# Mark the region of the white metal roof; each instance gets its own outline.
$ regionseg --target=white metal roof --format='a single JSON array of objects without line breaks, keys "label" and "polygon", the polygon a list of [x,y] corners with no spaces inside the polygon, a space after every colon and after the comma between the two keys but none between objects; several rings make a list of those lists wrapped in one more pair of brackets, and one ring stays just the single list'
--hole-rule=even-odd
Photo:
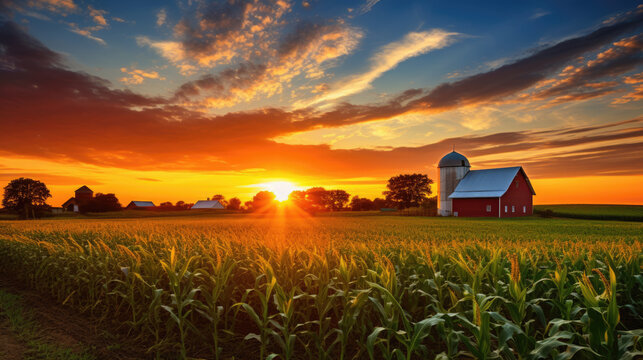
[{"label": "white metal roof", "polygon": [[215,200],[199,200],[190,208],[193,209],[223,209],[225,208],[219,201]]},{"label": "white metal roof", "polygon": [[518,172],[522,172],[533,195],[536,195],[522,167],[509,167],[507,168],[501,168],[481,170],[475,170],[469,171],[459,183],[454,191],[449,197],[450,199],[459,198],[478,198],[501,197],[508,189]]},{"label": "white metal roof", "polygon": [[131,201],[130,205],[131,204],[133,204],[138,207],[155,207],[154,203],[150,201]]}]

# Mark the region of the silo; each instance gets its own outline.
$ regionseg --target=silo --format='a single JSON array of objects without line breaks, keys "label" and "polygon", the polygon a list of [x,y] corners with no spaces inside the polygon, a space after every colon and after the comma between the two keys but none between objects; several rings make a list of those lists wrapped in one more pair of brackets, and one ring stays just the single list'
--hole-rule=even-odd
[{"label": "silo", "polygon": [[448,198],[448,197],[455,189],[460,180],[465,176],[470,169],[470,164],[466,157],[454,151],[442,157],[438,165],[439,178],[438,187],[438,215],[443,216],[452,216],[452,200]]}]

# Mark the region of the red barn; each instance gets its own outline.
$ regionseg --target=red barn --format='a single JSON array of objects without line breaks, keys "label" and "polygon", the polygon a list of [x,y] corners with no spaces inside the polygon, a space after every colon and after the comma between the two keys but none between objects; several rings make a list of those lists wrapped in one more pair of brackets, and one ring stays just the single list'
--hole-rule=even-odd
[{"label": "red barn", "polygon": [[510,217],[530,215],[533,213],[533,204],[532,197],[535,193],[531,184],[522,167],[512,167],[483,170],[470,170],[459,183],[454,192],[448,197],[452,200],[453,216],[475,217],[490,216],[497,217]]},{"label": "red barn", "polygon": [[470,170],[470,165],[468,161],[463,155],[453,152],[444,156],[438,165],[440,176],[438,200],[439,208],[439,214],[443,216],[482,217],[512,217],[529,215],[533,214],[533,196],[535,192],[523,168],[519,166],[513,167],[479,170]]}]

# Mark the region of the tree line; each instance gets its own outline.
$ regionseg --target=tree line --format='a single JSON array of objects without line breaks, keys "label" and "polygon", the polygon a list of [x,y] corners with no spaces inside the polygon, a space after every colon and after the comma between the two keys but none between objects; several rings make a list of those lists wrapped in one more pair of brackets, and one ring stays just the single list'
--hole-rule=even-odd
[{"label": "tree line", "polygon": [[[312,187],[306,190],[293,191],[289,196],[289,201],[295,206],[309,213],[328,211],[360,211],[379,210],[384,208],[403,209],[418,207],[429,208],[438,207],[435,198],[428,198],[432,194],[431,185],[433,181],[425,174],[402,174],[390,178],[387,183],[387,190],[383,192],[383,198],[368,199],[356,195],[352,197],[349,193],[341,189],[334,189],[328,190],[322,187]],[[22,218],[37,218],[51,211],[51,207],[45,201],[51,197],[49,189],[41,181],[25,178],[20,178],[11,181],[4,189],[4,197],[2,203],[5,210],[16,213]],[[222,194],[217,194],[208,199],[219,201],[226,209],[236,211],[241,210],[251,212],[259,211],[276,206],[275,195],[269,191],[260,191],[249,201],[242,204],[240,198],[234,197],[227,200]],[[114,193],[98,193],[92,198],[79,204],[79,211],[84,213],[93,212],[102,212],[122,210],[122,206]],[[174,203],[167,201],[162,203],[155,209],[160,210],[189,210],[193,204],[180,201]]]}]

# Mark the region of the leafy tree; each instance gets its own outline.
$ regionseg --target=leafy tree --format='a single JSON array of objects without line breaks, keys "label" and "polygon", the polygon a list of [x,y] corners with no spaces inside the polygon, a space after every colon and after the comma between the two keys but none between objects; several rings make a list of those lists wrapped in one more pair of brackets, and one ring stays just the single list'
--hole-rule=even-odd
[{"label": "leafy tree", "polygon": [[215,200],[222,204],[225,208],[228,204],[229,203],[225,200],[225,196],[223,195],[217,194],[212,197],[211,200]]},{"label": "leafy tree", "polygon": [[419,206],[423,201],[427,199],[431,192],[430,185],[434,182],[424,174],[403,174],[390,178],[387,185],[388,191],[383,192],[387,200],[395,204],[400,209]]},{"label": "leafy tree", "polygon": [[351,200],[350,207],[352,211],[366,211],[373,210],[375,209],[373,201],[367,198],[361,198],[358,196],[354,196]]},{"label": "leafy tree", "polygon": [[255,211],[269,208],[275,205],[275,198],[276,198],[275,194],[269,191],[259,191],[253,198],[251,205],[251,210]]},{"label": "leafy tree", "polygon": [[346,191],[342,190],[330,190],[325,193],[324,201],[326,208],[331,211],[338,211],[344,208],[345,204],[349,201],[350,195]]},{"label": "leafy tree", "polygon": [[104,193],[97,193],[93,198],[79,205],[79,211],[84,213],[89,212],[101,212],[118,211],[122,210],[122,206],[116,196],[112,193],[102,194]]},{"label": "leafy tree", "polygon": [[168,202],[162,202],[159,206],[160,209],[166,210],[170,210],[175,208],[173,204],[171,202],[167,201]]},{"label": "leafy tree", "polygon": [[314,187],[306,190],[306,197],[305,197],[309,207],[314,210],[322,210],[326,208],[326,203],[327,191],[322,187]]},{"label": "leafy tree", "polygon": [[181,201],[177,201],[174,206],[178,210],[186,210],[190,209],[193,204],[191,203],[185,203],[184,201],[180,200]]},{"label": "leafy tree", "polygon": [[49,190],[44,183],[36,180],[20,177],[22,178],[12,180],[4,189],[4,197],[2,203],[3,207],[9,210],[18,212],[21,218],[25,219],[30,217],[35,218],[37,213],[49,208],[46,201],[51,195]]},{"label": "leafy tree", "polygon": [[299,190],[295,190],[289,194],[289,201],[296,206],[305,211],[310,211],[312,208],[311,204],[307,198],[307,194],[306,191]]},{"label": "leafy tree", "polygon": [[395,205],[390,204],[392,203],[391,202],[385,199],[379,198],[375,198],[373,201],[373,208],[374,210],[378,210],[384,208],[388,208]]},{"label": "leafy tree", "polygon": [[241,206],[241,200],[235,196],[228,201],[227,209],[232,210],[239,210]]}]

